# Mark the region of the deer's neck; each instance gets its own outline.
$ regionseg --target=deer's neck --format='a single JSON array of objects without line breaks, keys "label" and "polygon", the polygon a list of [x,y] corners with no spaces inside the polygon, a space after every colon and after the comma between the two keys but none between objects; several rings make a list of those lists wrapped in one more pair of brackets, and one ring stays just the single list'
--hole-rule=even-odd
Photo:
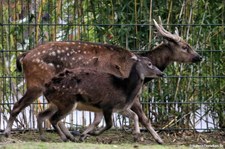
[{"label": "deer's neck", "polygon": [[144,81],[141,77],[138,71],[137,69],[136,71],[136,65],[138,64],[134,64],[131,69],[131,71],[128,78],[127,78],[123,81],[126,81],[126,90],[127,98],[127,102],[132,102],[136,96],[140,91],[143,84],[143,80]]},{"label": "deer's neck", "polygon": [[165,71],[164,70],[169,64],[173,62],[173,60],[172,55],[173,57],[172,49],[171,51],[169,45],[165,44],[162,44],[160,45],[153,49],[155,50],[145,52],[140,54],[142,56],[144,56],[150,58],[151,61],[153,65],[154,65],[160,69],[161,71]]}]

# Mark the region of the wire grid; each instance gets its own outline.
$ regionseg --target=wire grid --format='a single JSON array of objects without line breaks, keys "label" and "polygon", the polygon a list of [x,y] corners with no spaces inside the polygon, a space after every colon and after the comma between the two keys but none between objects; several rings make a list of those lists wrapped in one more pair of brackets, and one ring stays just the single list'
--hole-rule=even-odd
[{"label": "wire grid", "polygon": [[[30,0],[26,1],[20,0],[14,1],[4,0],[0,2],[0,48],[0,79],[1,89],[0,93],[1,99],[0,114],[0,129],[4,130],[9,113],[12,108],[14,103],[19,100],[26,90],[23,74],[16,72],[15,64],[15,60],[20,53],[31,49],[37,45],[50,41],[57,41],[80,40],[116,44],[127,48],[135,52],[140,52],[156,45],[161,39],[157,38],[153,31],[151,19],[156,18],[159,14],[166,21],[165,12],[161,9],[167,5],[166,1],[162,1],[163,7],[153,0],[152,5],[147,1],[143,1],[147,8],[137,4],[128,4],[121,9],[117,3],[111,4],[107,1],[96,4],[95,1],[74,1],[68,0],[64,1],[42,0]],[[219,34],[224,34],[224,24],[216,23],[211,24],[193,23],[178,21],[174,23],[171,21],[163,26],[169,30],[173,30],[175,26],[181,29],[182,36],[189,39],[188,42],[192,45],[196,47],[198,53],[204,57],[204,61],[200,64],[173,64],[166,69],[167,77],[164,79],[152,81],[146,85],[142,98],[143,109],[155,127],[159,130],[188,130],[209,131],[224,128],[224,109],[225,109],[224,92],[225,77],[224,70],[224,47],[220,48],[222,43]],[[47,104],[44,97],[40,97],[32,105],[28,107],[18,116],[13,128],[17,130],[26,129],[37,129],[36,114],[46,108]],[[93,113],[87,112],[79,112],[75,111],[64,120],[68,127],[77,129],[89,125],[93,119]],[[114,127],[119,128],[132,125],[132,121],[119,115],[114,115]],[[148,12],[149,19],[141,18],[137,12],[138,9],[144,17],[144,9],[150,9]],[[51,129],[51,125],[47,122],[43,125],[47,129]],[[127,18],[119,17],[120,13],[127,13]],[[214,40],[209,40],[210,34]],[[111,5],[110,9],[107,9],[107,5]],[[182,7],[182,3],[177,7]],[[119,9],[123,11],[118,13]],[[112,9],[118,8],[117,11]],[[134,8],[131,11],[130,7]]]}]

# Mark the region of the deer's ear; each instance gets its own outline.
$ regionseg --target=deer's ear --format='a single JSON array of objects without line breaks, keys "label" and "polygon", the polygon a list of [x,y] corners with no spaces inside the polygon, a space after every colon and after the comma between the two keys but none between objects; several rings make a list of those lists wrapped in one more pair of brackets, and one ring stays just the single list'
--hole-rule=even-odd
[{"label": "deer's ear", "polygon": [[174,44],[178,44],[178,42],[170,38],[164,37],[163,38],[163,43],[168,44],[173,43]]},{"label": "deer's ear", "polygon": [[132,59],[136,61],[140,61],[136,55],[134,53],[131,58]]},{"label": "deer's ear", "polygon": [[165,38],[163,38],[163,43],[168,44],[170,42]]}]

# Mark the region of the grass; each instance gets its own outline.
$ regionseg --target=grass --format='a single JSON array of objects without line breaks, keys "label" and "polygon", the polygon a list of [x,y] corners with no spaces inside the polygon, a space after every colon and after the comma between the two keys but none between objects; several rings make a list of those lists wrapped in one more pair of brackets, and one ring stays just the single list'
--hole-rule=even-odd
[{"label": "grass", "polygon": [[70,142],[64,143],[57,143],[39,142],[26,142],[22,143],[17,143],[0,145],[0,149],[40,149],[56,149],[60,148],[65,149],[151,149],[172,149],[176,148],[183,149],[189,149],[191,148],[187,146],[169,145],[150,145],[132,144],[120,144],[116,145],[104,144],[100,144],[82,143],[74,143]]},{"label": "grass", "polygon": [[166,144],[162,145],[159,145],[155,142],[150,133],[146,132],[142,132],[142,136],[144,139],[144,141],[134,142],[134,139],[130,133],[124,133],[124,131],[110,130],[101,135],[97,136],[92,136],[86,139],[85,142],[78,143],[70,142],[62,142],[59,137],[57,133],[53,132],[45,132],[47,142],[41,142],[39,138],[39,132],[35,131],[15,132],[11,137],[7,138],[0,134],[0,149],[31,149],[29,148],[36,149],[56,149],[60,148],[65,149],[108,149],[175,149],[182,149],[199,148],[203,148],[207,146],[213,148],[224,148],[224,131],[216,131],[209,133],[195,133],[188,131],[184,132],[170,133],[161,132],[160,135]]}]

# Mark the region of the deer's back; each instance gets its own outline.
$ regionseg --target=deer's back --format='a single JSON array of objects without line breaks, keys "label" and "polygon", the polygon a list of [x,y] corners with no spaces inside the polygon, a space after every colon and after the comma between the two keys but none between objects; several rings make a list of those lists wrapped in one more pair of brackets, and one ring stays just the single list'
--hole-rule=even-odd
[{"label": "deer's back", "polygon": [[66,68],[70,69],[77,68],[90,68],[94,69],[108,72],[118,76],[128,76],[131,66],[133,62],[130,58],[132,57],[132,53],[127,50],[117,46],[110,45],[85,42],[81,42],[77,41],[78,42],[51,42],[46,44],[40,45],[28,52],[28,54],[24,57],[23,62],[23,67],[26,79],[32,78],[33,82],[37,82],[37,85],[43,84],[47,82],[56,74],[60,72]]},{"label": "deer's back", "polygon": [[105,72],[98,72],[94,70],[88,69],[75,69],[73,70],[66,70],[53,78],[46,86],[46,90],[44,93],[48,101],[59,105],[66,102],[65,101],[73,103],[76,102],[82,102],[82,103],[94,106],[100,109],[106,108],[110,108],[121,109],[125,106],[127,97],[126,92],[126,84],[124,83],[124,79]]}]

